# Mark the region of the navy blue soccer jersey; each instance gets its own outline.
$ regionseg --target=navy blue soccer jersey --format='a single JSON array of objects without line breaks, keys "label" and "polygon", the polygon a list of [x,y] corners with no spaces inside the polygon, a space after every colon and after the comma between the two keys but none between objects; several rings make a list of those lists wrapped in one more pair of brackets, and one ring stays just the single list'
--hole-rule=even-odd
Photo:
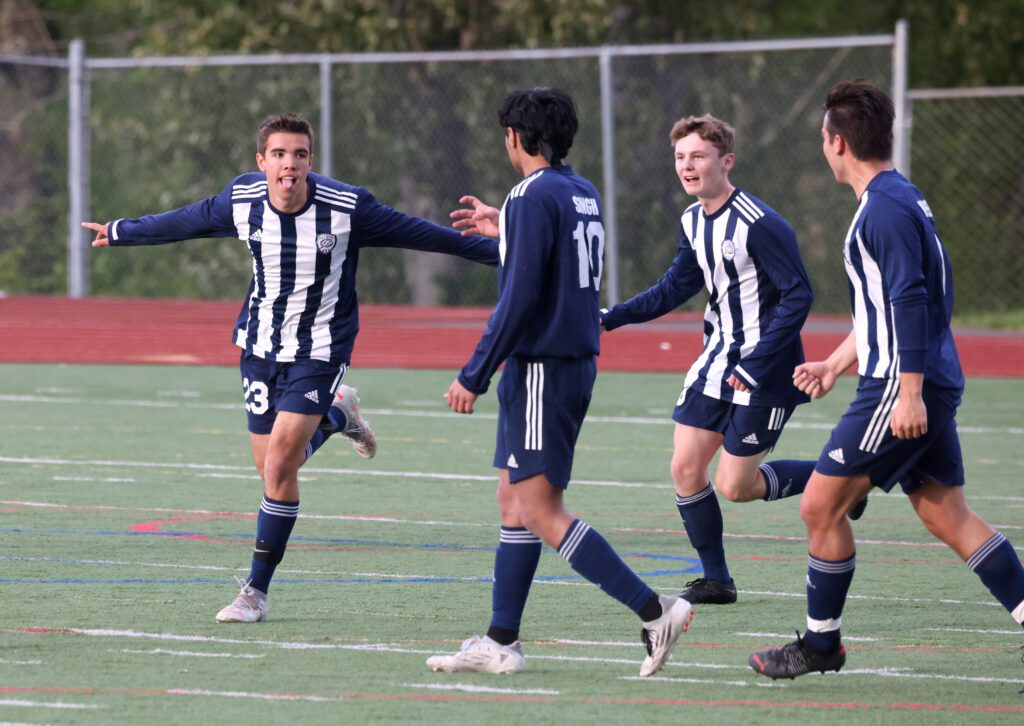
[{"label": "navy blue soccer jersey", "polygon": [[948,255],[938,236],[933,214],[921,192],[896,170],[877,174],[865,189],[844,244],[845,267],[848,275],[858,358],[858,374],[872,378],[897,379],[900,372],[923,372],[926,385],[949,390],[957,396],[962,392],[964,380],[950,325],[953,305],[953,281]]},{"label": "navy blue soccer jersey", "polygon": [[118,219],[109,225],[110,245],[156,245],[203,237],[233,237],[246,241],[253,259],[253,278],[235,326],[234,344],[259,357],[282,363],[312,359],[338,364],[348,363],[358,329],[358,308],[355,279],[361,247],[396,247],[458,255],[470,260],[495,265],[499,262],[496,242],[484,237],[463,237],[456,231],[396,211],[378,201],[368,190],[312,173],[307,176],[308,196],[305,206],[294,214],[277,211],[269,201],[265,173],[239,175],[218,195],[169,212],[132,219]]},{"label": "navy blue soccer jersey", "polygon": [[600,202],[596,190],[588,180],[574,173],[568,165],[540,169],[515,186],[506,198],[499,217],[500,244],[499,298],[474,354],[459,375],[459,381],[469,392],[484,393],[500,363],[512,354],[527,359],[583,359],[599,354],[598,298],[603,264],[604,232]]},{"label": "navy blue soccer jersey", "polygon": [[[707,215],[699,202],[688,207],[681,216],[681,242],[672,264],[655,285],[602,314],[606,329],[652,320],[671,311],[705,288],[710,293],[704,313],[704,348],[685,376],[684,391],[692,388],[709,397],[744,405],[787,407],[810,400],[791,383],[794,368],[805,360],[799,333],[814,300],[793,229],[775,210],[738,188],[715,214]],[[734,373],[751,391],[736,391],[726,381]]]}]

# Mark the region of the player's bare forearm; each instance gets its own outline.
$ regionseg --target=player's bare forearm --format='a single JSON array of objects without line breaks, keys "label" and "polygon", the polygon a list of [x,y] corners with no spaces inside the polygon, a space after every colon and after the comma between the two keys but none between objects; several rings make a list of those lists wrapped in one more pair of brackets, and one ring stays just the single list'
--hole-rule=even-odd
[{"label": "player's bare forearm", "polygon": [[847,337],[833,352],[825,362],[837,377],[841,375],[853,365],[857,360],[856,336],[853,330]]}]

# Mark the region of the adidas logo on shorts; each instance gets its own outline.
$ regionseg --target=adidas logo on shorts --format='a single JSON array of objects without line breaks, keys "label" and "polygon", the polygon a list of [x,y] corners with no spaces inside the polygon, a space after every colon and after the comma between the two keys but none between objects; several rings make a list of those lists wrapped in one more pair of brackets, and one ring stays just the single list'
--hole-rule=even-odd
[{"label": "adidas logo on shorts", "polygon": [[507,466],[513,468],[518,468],[518,464],[513,454],[510,454],[507,462]]},{"label": "adidas logo on shorts", "polygon": [[845,462],[842,448],[838,448],[829,452],[828,455],[829,457],[838,463],[845,464]]},{"label": "adidas logo on shorts", "polygon": [[312,402],[319,404],[319,399],[317,390],[314,389],[303,396]]},{"label": "adidas logo on shorts", "polygon": [[757,439],[756,433],[751,433],[742,439],[742,443],[755,445],[759,444],[758,437]]}]

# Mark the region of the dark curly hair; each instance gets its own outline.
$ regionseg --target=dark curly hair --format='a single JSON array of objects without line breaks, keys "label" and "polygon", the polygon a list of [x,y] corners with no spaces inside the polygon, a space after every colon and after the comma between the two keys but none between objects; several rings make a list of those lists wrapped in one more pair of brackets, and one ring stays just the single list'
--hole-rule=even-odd
[{"label": "dark curly hair", "polygon": [[498,110],[499,121],[503,127],[514,129],[519,135],[525,151],[531,155],[542,155],[551,165],[559,165],[568,153],[578,128],[577,113],[575,103],[567,93],[556,88],[546,87],[538,87],[528,90],[514,91],[505,97]]}]

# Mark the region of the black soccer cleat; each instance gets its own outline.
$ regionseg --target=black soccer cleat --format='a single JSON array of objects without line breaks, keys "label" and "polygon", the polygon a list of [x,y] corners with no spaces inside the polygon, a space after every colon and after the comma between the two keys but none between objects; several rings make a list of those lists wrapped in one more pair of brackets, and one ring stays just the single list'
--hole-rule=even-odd
[{"label": "black soccer cleat", "polygon": [[855,521],[860,519],[864,513],[868,504],[868,497],[866,496],[850,507],[850,508],[847,512],[847,517],[851,520]]},{"label": "black soccer cleat", "polygon": [[693,604],[731,604],[737,601],[737,592],[733,579],[726,582],[708,579],[702,577],[686,583],[685,589],[678,596]]},{"label": "black soccer cleat", "polygon": [[787,678],[791,679],[817,670],[823,674],[827,671],[839,671],[845,663],[845,647],[841,645],[832,653],[822,654],[813,649],[798,633],[797,640],[784,646],[755,653],[748,658],[748,663],[756,672],[774,679]]}]

